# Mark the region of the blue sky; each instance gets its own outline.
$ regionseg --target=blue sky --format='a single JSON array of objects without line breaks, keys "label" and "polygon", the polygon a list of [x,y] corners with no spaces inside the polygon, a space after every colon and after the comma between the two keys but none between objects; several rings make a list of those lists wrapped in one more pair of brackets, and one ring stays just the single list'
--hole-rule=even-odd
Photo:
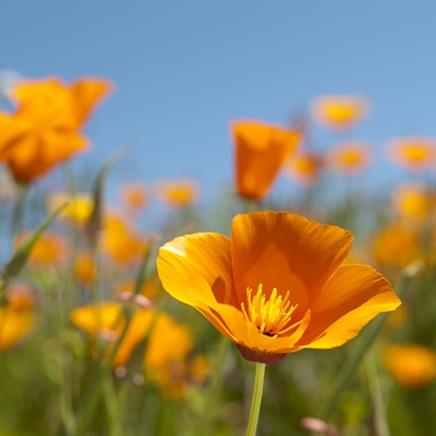
[{"label": "blue sky", "polygon": [[56,74],[69,80],[82,75],[106,76],[115,82],[117,90],[95,116],[88,130],[95,143],[90,159],[100,160],[122,144],[132,143],[133,151],[125,163],[123,177],[148,181],[163,177],[193,177],[200,181],[207,193],[231,178],[232,160],[228,125],[230,120],[242,118],[262,119],[273,122],[286,122],[292,110],[304,107],[314,96],[325,93],[347,93],[367,96],[373,103],[373,115],[353,134],[379,148],[392,136],[412,134],[436,135],[436,25],[436,1],[351,0],[273,1],[237,0],[207,1],[203,0],[163,1],[38,0],[2,0],[1,10],[0,68],[16,70],[27,76],[36,77]]}]

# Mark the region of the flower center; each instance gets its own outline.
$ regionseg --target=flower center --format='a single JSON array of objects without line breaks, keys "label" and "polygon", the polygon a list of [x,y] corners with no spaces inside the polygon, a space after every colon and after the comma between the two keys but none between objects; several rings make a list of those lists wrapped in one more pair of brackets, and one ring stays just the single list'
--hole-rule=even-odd
[{"label": "flower center", "polygon": [[292,316],[298,305],[291,305],[289,298],[289,291],[283,296],[278,294],[277,288],[273,288],[268,300],[263,291],[263,285],[259,283],[257,291],[253,296],[253,289],[247,286],[247,304],[242,303],[241,307],[244,317],[250,322],[255,325],[262,334],[273,337],[284,334],[300,323],[289,325]]}]

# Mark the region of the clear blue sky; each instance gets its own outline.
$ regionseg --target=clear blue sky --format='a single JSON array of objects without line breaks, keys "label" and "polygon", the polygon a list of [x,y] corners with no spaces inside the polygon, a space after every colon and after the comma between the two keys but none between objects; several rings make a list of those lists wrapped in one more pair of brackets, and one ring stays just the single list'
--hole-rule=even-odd
[{"label": "clear blue sky", "polygon": [[75,0],[2,0],[0,8],[0,68],[17,70],[27,76],[38,77],[55,74],[70,79],[83,75],[104,76],[116,82],[117,91],[96,115],[89,130],[94,140],[93,158],[102,158],[123,143],[133,143],[134,149],[128,163],[136,177],[149,182],[160,177],[193,177],[199,179],[207,191],[231,178],[231,152],[228,124],[231,119],[250,118],[276,122],[286,121],[292,108],[304,107],[311,98],[321,93],[348,93],[368,96],[374,106],[373,114],[355,134],[379,147],[392,136],[414,133],[436,135],[436,2],[432,0],[421,1],[365,0],[260,1],[232,0],[127,1]]}]

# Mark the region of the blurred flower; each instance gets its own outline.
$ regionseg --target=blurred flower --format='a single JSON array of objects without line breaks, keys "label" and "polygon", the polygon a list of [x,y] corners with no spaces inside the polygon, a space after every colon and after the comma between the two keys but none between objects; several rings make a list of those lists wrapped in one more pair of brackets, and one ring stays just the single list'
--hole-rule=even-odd
[{"label": "blurred flower", "polygon": [[150,246],[150,241],[141,234],[133,229],[128,223],[119,216],[114,214],[110,214],[105,217],[103,227],[103,231],[101,237],[101,246],[104,252],[115,262],[122,264],[134,263],[141,259],[144,255],[146,251]]},{"label": "blurred flower", "polygon": [[405,138],[398,139],[392,142],[389,149],[390,155],[394,162],[403,167],[413,170],[423,169],[434,163],[435,153],[435,142],[436,141],[421,137],[411,137]]},{"label": "blurred flower", "polygon": [[6,162],[16,181],[22,183],[29,183],[45,174],[57,165],[68,159],[78,152],[87,148],[87,140],[80,131],[94,107],[110,90],[110,86],[108,82],[96,79],[79,79],[70,86],[55,78],[50,78],[39,81],[20,82],[13,91],[13,100],[16,105],[16,111],[12,114],[0,113],[0,159]]},{"label": "blurred flower", "polygon": [[323,168],[323,160],[320,154],[308,151],[303,152],[299,152],[289,160],[285,167],[287,175],[296,181],[303,184],[311,184],[319,180],[320,174]]},{"label": "blurred flower", "polygon": [[430,194],[425,186],[417,184],[403,184],[396,189],[393,196],[393,204],[395,208],[403,217],[417,220],[421,220],[427,218],[435,202],[434,196]]},{"label": "blurred flower", "polygon": [[31,331],[35,322],[35,318],[33,310],[35,305],[35,300],[32,289],[23,283],[17,282],[12,282],[8,287],[6,291],[7,299],[6,305],[0,307],[0,351],[4,351],[12,347]]},{"label": "blurred flower", "polygon": [[161,202],[171,207],[178,208],[182,208],[190,206],[197,201],[199,191],[198,186],[193,180],[162,180],[156,184],[156,193]]},{"label": "blurred flower", "polygon": [[[160,295],[161,291],[161,286],[157,276],[153,276],[146,281],[140,290],[140,294],[150,299],[150,300],[154,300]],[[117,287],[117,292],[120,294],[134,294],[136,284],[134,280],[125,281],[120,283]]]},{"label": "blurred flower", "polygon": [[373,257],[378,264],[385,267],[397,267],[402,268],[406,267],[413,262],[419,259],[421,255],[421,249],[420,238],[416,231],[400,223],[396,223],[390,225],[383,229],[374,237],[373,244]]},{"label": "blurred flower", "polygon": [[87,193],[79,193],[74,195],[70,195],[62,192],[52,194],[48,199],[48,207],[51,212],[57,209],[63,204],[69,203],[59,215],[60,218],[69,221],[75,225],[80,226],[87,224],[91,216],[93,209],[93,200],[91,195]]},{"label": "blurred flower", "polygon": [[320,224],[298,215],[281,212],[259,212],[239,215],[233,219],[231,239],[216,233],[199,233],[179,237],[161,247],[157,262],[158,272],[164,288],[175,298],[196,308],[222,333],[237,344],[243,356],[249,360],[269,363],[282,359],[287,353],[306,348],[331,348],[339,346],[356,336],[362,327],[381,312],[394,311],[401,303],[386,279],[368,265],[343,264],[351,248],[352,234],[338,227]]},{"label": "blurred flower", "polygon": [[436,376],[436,354],[434,350],[418,345],[391,345],[385,350],[384,357],[385,364],[394,379],[403,386],[410,388],[417,388],[426,384],[433,380]]},{"label": "blurred flower", "polygon": [[277,176],[287,160],[295,151],[301,139],[301,134],[294,130],[285,130],[280,127],[259,122],[245,121],[239,121],[232,124],[231,128],[234,142],[235,164],[235,181],[237,193],[244,198],[259,200],[266,196],[270,190]]},{"label": "blurred flower", "polygon": [[[29,261],[36,266],[47,266],[62,263],[66,258],[68,251],[68,245],[64,237],[59,234],[51,232],[44,232],[39,238],[34,245],[29,258]],[[24,232],[17,236],[14,242],[14,246],[17,248],[31,236],[31,232]]]},{"label": "blurred flower", "polygon": [[134,212],[138,212],[146,206],[148,202],[148,196],[145,187],[139,184],[130,184],[122,187],[121,191],[121,195],[124,206],[130,211]]},{"label": "blurred flower", "polygon": [[96,276],[96,265],[93,257],[90,253],[86,252],[80,252],[76,257],[74,263],[74,272],[76,277],[79,282],[87,286],[91,285],[95,282]]},{"label": "blurred flower", "polygon": [[356,142],[352,142],[343,144],[330,151],[328,158],[329,165],[333,168],[341,172],[348,173],[354,173],[360,171],[369,164],[369,147],[364,144]]},{"label": "blurred flower", "polygon": [[336,130],[344,130],[352,127],[363,119],[368,114],[368,105],[367,101],[361,98],[346,96],[323,96],[316,99],[312,105],[312,112],[315,119],[321,124],[329,128]]}]

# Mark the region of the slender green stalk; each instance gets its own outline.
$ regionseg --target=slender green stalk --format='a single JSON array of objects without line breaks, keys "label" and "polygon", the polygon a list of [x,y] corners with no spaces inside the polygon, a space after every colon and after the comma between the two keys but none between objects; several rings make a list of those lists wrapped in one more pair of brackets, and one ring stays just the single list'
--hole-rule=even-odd
[{"label": "slender green stalk", "polygon": [[255,370],[255,375],[252,396],[250,411],[246,433],[246,436],[255,436],[256,434],[260,411],[263,391],[264,378],[266,365],[262,363],[256,363]]},{"label": "slender green stalk", "polygon": [[374,433],[378,436],[390,436],[389,428],[386,417],[386,413],[382,390],[374,351],[372,350],[369,354],[365,362],[369,388],[373,406],[374,420]]}]

